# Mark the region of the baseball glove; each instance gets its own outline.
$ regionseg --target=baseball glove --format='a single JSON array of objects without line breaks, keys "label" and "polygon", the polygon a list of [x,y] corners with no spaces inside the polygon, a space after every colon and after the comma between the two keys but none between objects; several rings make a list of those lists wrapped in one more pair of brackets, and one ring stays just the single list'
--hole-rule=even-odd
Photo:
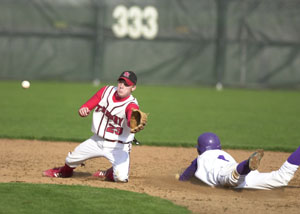
[{"label": "baseball glove", "polygon": [[130,122],[131,133],[136,133],[144,129],[144,128],[147,123],[148,114],[145,113],[137,109],[132,109],[132,113],[131,117]]}]

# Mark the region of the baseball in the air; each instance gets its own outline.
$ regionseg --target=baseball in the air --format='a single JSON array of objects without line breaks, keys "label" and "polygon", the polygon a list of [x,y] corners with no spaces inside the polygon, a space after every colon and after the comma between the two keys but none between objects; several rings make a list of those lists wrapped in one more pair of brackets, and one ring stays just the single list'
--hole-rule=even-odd
[{"label": "baseball in the air", "polygon": [[22,84],[22,88],[27,89],[30,87],[30,82],[26,80],[24,80],[23,82],[22,80],[21,86]]},{"label": "baseball in the air", "polygon": [[218,91],[222,91],[223,90],[223,86],[221,82],[218,82],[216,85],[216,90]]},{"label": "baseball in the air", "polygon": [[179,180],[180,176],[177,172],[175,175],[175,179],[178,180]]}]

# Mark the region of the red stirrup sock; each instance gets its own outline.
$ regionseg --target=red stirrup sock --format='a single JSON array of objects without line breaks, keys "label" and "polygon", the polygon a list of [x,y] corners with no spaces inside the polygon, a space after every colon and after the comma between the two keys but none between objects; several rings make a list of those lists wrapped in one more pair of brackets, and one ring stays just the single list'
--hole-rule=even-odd
[{"label": "red stirrup sock", "polygon": [[60,169],[59,173],[61,173],[61,177],[65,178],[67,177],[71,177],[73,174],[73,170],[76,168],[72,168],[66,164]]},{"label": "red stirrup sock", "polygon": [[107,180],[114,181],[113,172],[113,168],[112,167],[110,168],[106,171],[106,175],[105,176]]}]

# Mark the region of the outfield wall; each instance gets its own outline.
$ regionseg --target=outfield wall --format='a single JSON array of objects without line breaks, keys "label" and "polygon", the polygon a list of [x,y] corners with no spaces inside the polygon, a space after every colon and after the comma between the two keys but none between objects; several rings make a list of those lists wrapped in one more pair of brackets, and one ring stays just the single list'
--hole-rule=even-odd
[{"label": "outfield wall", "polygon": [[248,87],[294,87],[300,85],[300,0],[294,0],[124,0],[0,0],[0,79],[27,79],[77,81],[91,81],[97,79],[101,81],[114,81],[121,71],[129,69],[136,71],[139,77],[139,82],[145,84],[185,84],[206,85],[215,84],[220,81],[225,85]]}]

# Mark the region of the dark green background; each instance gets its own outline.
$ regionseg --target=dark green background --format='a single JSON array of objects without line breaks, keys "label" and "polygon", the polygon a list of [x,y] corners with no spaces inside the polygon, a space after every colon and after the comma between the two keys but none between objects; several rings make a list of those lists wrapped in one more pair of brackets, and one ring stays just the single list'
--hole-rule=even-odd
[{"label": "dark green background", "polygon": [[[123,70],[135,70],[139,77],[139,83],[148,84],[215,85],[218,81],[228,86],[249,87],[298,87],[300,80],[300,59],[299,55],[300,45],[299,29],[300,15],[300,0],[294,0],[163,0],[133,0],[129,1],[113,0],[89,0],[67,1],[32,0],[28,1],[20,0],[0,0],[0,79],[22,79],[78,81],[100,80],[101,82],[114,81],[116,76]],[[121,4],[129,11],[132,7],[137,7],[142,11],[147,5],[156,8],[158,15],[158,35],[152,40],[143,38],[133,39],[128,36],[121,38],[116,37],[111,28],[117,21],[112,15],[115,8]],[[129,19],[127,23],[132,23],[135,19]]]}]

